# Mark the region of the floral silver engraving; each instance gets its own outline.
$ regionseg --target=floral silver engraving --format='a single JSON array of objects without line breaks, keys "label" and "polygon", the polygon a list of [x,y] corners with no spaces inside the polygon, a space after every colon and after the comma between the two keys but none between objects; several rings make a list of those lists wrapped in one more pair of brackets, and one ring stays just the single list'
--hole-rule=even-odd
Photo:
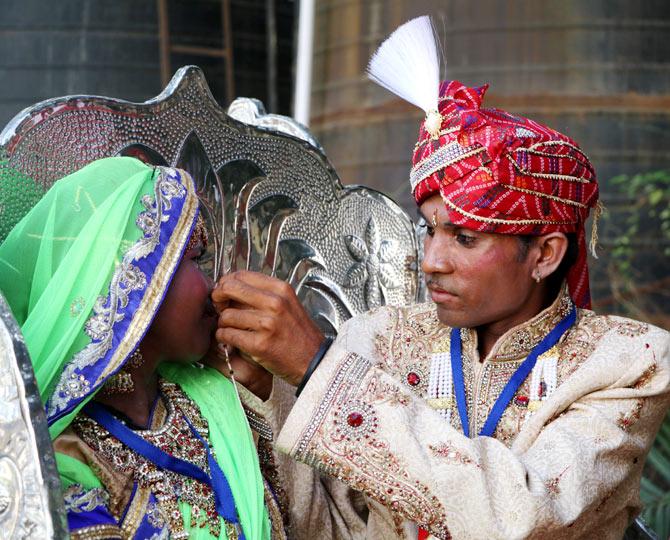
[{"label": "floral silver engraving", "polygon": [[395,244],[393,240],[381,240],[376,222],[372,216],[367,223],[364,240],[355,235],[348,235],[344,237],[346,246],[355,263],[348,269],[344,286],[349,287],[354,287],[364,283],[364,298],[368,308],[379,307],[382,303],[382,292],[381,287],[392,289],[401,286],[394,277],[392,261],[395,250]]},{"label": "floral silver engraving", "polygon": [[161,168],[159,176],[155,183],[153,197],[144,194],[141,201],[145,209],[139,215],[135,222],[144,235],[127,250],[112,276],[108,295],[98,297],[91,315],[85,325],[85,332],[92,339],[91,343],[75,355],[62,372],[54,392],[47,405],[48,418],[51,418],[66,409],[71,400],[83,397],[97,381],[88,381],[81,373],[82,369],[92,366],[107,354],[112,345],[113,326],[124,319],[125,315],[122,310],[127,307],[129,294],[133,291],[143,289],[146,285],[146,276],[134,263],[153,252],[158,245],[160,237],[160,226],[169,219],[169,212],[172,207],[172,199],[186,197],[186,191],[176,170],[168,168]]}]

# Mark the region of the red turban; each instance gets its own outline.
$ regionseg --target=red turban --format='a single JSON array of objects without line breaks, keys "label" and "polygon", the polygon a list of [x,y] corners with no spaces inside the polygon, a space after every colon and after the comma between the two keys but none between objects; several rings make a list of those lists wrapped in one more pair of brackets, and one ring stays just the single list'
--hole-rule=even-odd
[{"label": "red turban", "polygon": [[578,257],[568,273],[567,280],[571,297],[578,307],[590,307],[590,300],[584,224],[590,211],[598,202],[598,188],[594,168],[576,143],[568,137],[537,122],[493,108],[480,108],[487,87],[469,88],[457,81],[447,81],[440,85],[438,114],[431,112],[421,126],[413,157],[413,164],[410,179],[414,196],[418,205],[435,193],[440,193],[446,205],[451,223],[477,231],[521,235],[539,235],[551,232],[576,233],[578,244]]}]

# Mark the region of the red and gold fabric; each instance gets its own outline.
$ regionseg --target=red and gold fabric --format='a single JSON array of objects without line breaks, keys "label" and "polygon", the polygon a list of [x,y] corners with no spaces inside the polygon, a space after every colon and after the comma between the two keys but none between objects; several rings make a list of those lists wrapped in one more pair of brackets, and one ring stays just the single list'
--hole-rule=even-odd
[{"label": "red and gold fabric", "polygon": [[521,235],[539,235],[552,232],[576,233],[579,248],[577,260],[567,275],[572,300],[580,307],[590,307],[590,301],[584,225],[590,211],[598,203],[598,186],[594,168],[577,143],[568,137],[540,123],[493,108],[482,108],[481,104],[488,85],[471,89],[457,81],[445,81],[440,86],[438,112],[429,114],[420,127],[419,138],[414,151],[410,181],[416,202],[420,204],[430,196],[439,193],[445,202],[452,223],[477,231]]}]

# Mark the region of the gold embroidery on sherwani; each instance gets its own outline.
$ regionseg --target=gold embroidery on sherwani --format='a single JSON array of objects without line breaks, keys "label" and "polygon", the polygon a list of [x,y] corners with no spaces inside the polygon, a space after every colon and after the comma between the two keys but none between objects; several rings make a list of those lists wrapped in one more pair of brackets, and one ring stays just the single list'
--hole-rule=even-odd
[{"label": "gold embroidery on sherwani", "polygon": [[[403,515],[420,524],[431,527],[440,533],[440,538],[450,538],[443,507],[427,486],[415,479],[407,472],[408,468],[389,448],[388,442],[377,436],[377,421],[374,404],[389,401],[402,407],[402,400],[394,400],[392,396],[400,393],[400,387],[383,386],[373,377],[362,387],[360,383],[371,366],[364,358],[352,353],[347,358],[329,383],[329,389],[322,404],[301,436],[296,457],[345,482],[354,489],[361,491],[397,513]],[[336,462],[327,456],[336,454],[344,463]]]},{"label": "gold embroidery on sherwani", "polygon": [[618,426],[625,431],[628,431],[637,421],[640,417],[643,404],[643,400],[636,400],[634,404],[630,410],[624,413],[621,413],[617,422]]},{"label": "gold embroidery on sherwani", "polygon": [[[478,433],[488,417],[497,398],[511,376],[530,352],[571,309],[571,301],[565,287],[550,307],[501,338],[485,361],[479,362],[476,333],[469,329],[462,330],[463,350],[463,366],[471,433]],[[383,362],[383,368],[420,397],[427,398],[427,383],[430,366],[431,353],[441,350],[449,351],[449,328],[439,323],[433,303],[395,310],[383,332],[374,335],[375,350]],[[639,336],[648,331],[648,325],[628,320],[614,324],[605,317],[596,317],[591,311],[579,310],[577,324],[568,331],[556,350],[560,360],[557,365],[557,384],[559,385],[576,371],[592,353],[604,335],[614,327],[620,335]],[[493,436],[510,447],[523,425],[529,411],[530,376],[522,384],[506,409]],[[437,404],[427,400],[429,406],[451,407],[450,426],[463,432],[455,402]],[[622,413],[620,423],[624,426],[635,421],[635,414],[626,415]],[[409,374],[417,374],[421,381],[415,385],[408,383]],[[531,409],[541,407],[540,403],[530,403]]]},{"label": "gold embroidery on sherwani", "polygon": [[643,388],[649,385],[657,368],[657,364],[653,363],[644,371],[633,385],[633,388]]}]

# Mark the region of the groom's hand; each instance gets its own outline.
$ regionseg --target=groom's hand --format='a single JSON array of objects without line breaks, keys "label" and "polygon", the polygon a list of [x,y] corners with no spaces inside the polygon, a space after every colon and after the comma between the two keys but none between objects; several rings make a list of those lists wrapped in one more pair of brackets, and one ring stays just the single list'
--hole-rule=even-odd
[{"label": "groom's hand", "polygon": [[293,385],[299,385],[310,361],[319,349],[325,337],[304,309],[290,285],[278,279],[250,271],[239,271],[220,278],[212,294],[212,300],[220,310],[216,339],[221,343],[229,344],[245,352],[266,369]]}]

